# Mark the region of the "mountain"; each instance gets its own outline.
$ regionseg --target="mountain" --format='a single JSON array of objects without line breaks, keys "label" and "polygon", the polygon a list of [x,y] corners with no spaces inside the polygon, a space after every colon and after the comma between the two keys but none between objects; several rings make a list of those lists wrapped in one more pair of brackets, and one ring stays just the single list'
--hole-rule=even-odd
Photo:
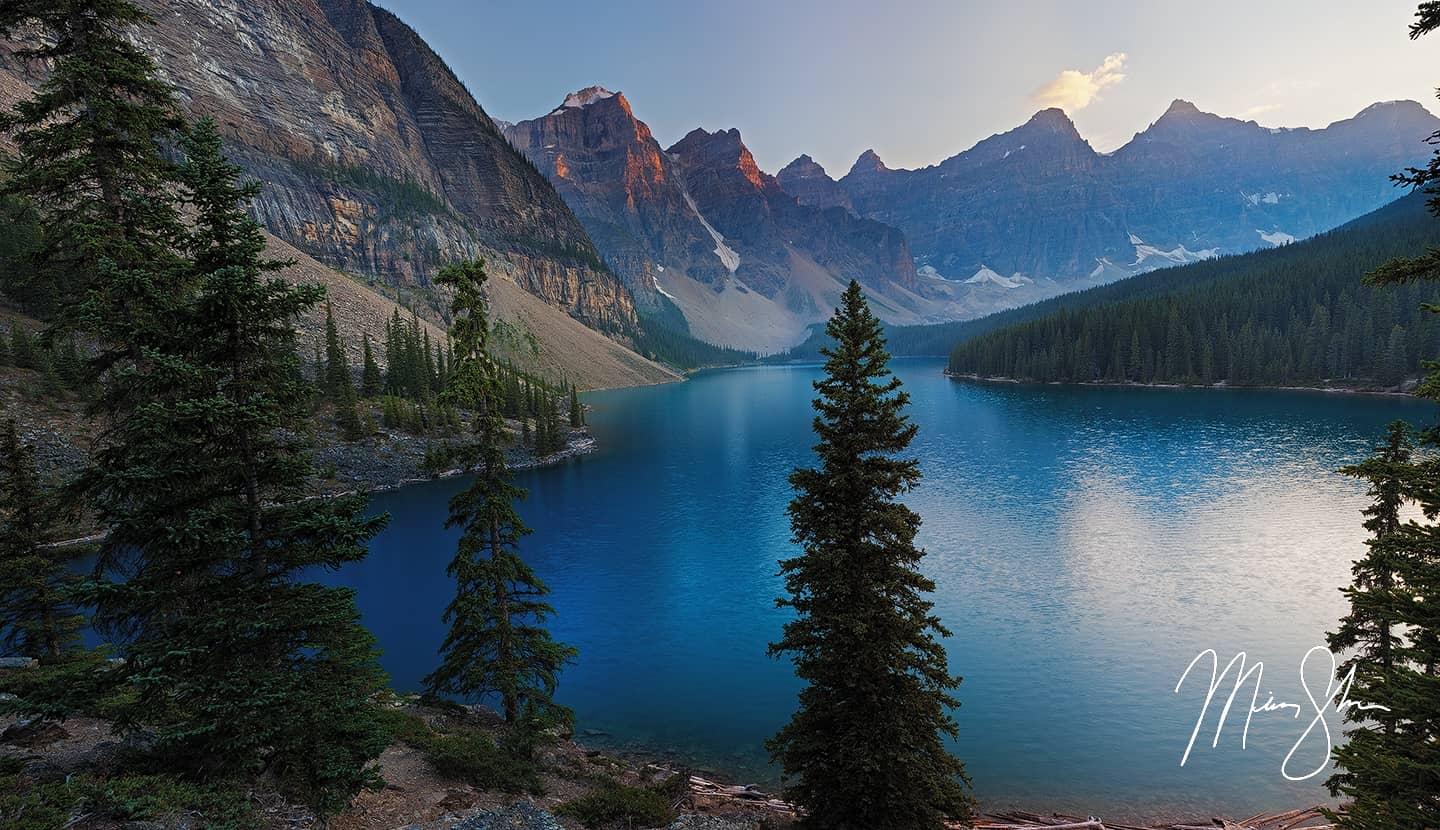
[{"label": "mountain", "polygon": [[894,228],[856,216],[841,207],[802,206],[774,177],[760,170],[738,131],[694,131],[664,150],[622,93],[593,87],[571,94],[549,114],[508,127],[505,135],[545,173],[639,300],[653,310],[677,309],[689,331],[712,343],[772,352],[801,340],[808,325],[826,318],[847,281],[853,278],[864,284],[882,317],[909,322],[946,318],[944,295],[926,297],[903,234]]},{"label": "mountain", "polygon": [[[452,71],[411,28],[394,15],[360,0],[141,0],[156,22],[136,31],[191,114],[213,116],[222,129],[230,156],[266,185],[253,210],[269,231],[325,264],[435,303],[429,280],[441,265],[463,257],[486,256],[492,272],[589,326],[612,334],[633,331],[639,323],[633,299],[620,280],[608,270],[582,225],[547,180],[514,149]],[[41,68],[19,64],[10,49],[0,48],[0,90],[13,99],[34,83]]]},{"label": "mountain", "polygon": [[854,213],[854,206],[850,198],[839,184],[829,176],[823,167],[816,162],[807,154],[802,154],[779,171],[776,177],[782,188],[788,193],[796,197],[799,203],[823,208],[840,207]]},{"label": "mountain", "polygon": [[1427,156],[1424,139],[1440,126],[1440,121],[1414,101],[1381,103],[1323,129],[1276,129],[1202,112],[1191,103],[1177,100],[1151,125],[1114,153],[1096,153],[1060,109],[1043,109],[1022,126],[984,140],[937,165],[916,170],[889,169],[873,150],[862,154],[845,176],[834,182],[801,159],[791,165],[800,174],[780,179],[803,204],[837,204],[836,187],[855,213],[902,229],[911,243],[921,276],[943,277],[962,286],[957,302],[980,314],[1162,267],[1281,245],[1325,231],[1396,198],[1388,175]]},{"label": "mountain", "polygon": [[1418,373],[1420,362],[1440,352],[1440,320],[1424,306],[1434,300],[1433,286],[1421,284],[1387,287],[1363,286],[1363,275],[1394,256],[1415,256],[1436,245],[1440,224],[1426,209],[1424,194],[1412,194],[1337,229],[1294,244],[1154,272],[994,316],[1005,326],[982,326],[986,319],[965,324],[949,361],[952,372],[1041,381],[1171,383],[1392,388]]}]

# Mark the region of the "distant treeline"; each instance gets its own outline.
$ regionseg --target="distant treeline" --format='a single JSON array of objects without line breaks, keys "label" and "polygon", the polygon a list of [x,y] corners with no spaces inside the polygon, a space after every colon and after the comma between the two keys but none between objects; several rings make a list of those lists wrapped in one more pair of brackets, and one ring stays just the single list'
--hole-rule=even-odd
[{"label": "distant treeline", "polygon": [[1440,350],[1440,327],[1422,305],[1436,299],[1433,286],[1413,285],[1382,290],[1362,285],[1363,275],[1392,256],[1418,254],[1437,241],[1435,221],[1424,213],[1422,200],[1412,196],[1329,233],[1291,246],[1158,272],[1075,296],[1067,308],[962,341],[949,359],[952,372],[1038,381],[1208,383],[1223,381],[1239,385],[1293,385],[1392,386],[1418,374],[1421,359]]}]

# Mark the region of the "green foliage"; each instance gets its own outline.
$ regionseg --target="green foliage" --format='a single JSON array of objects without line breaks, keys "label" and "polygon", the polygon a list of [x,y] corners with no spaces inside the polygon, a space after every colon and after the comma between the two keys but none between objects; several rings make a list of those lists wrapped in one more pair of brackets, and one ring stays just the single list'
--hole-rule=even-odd
[{"label": "green foliage", "polygon": [[1434,238],[1418,197],[1411,197],[1330,233],[1282,248],[1160,271],[1007,314],[1029,319],[959,343],[950,357],[951,372],[1042,381],[1176,383],[1251,385],[1331,385],[1357,387],[1391,387],[1417,374],[1421,357],[1440,351],[1440,326],[1423,305],[1432,299],[1429,287],[1383,268],[1370,283],[1396,280],[1401,283],[1388,292],[1360,285],[1361,277],[1380,260],[1424,250]]},{"label": "green foliage", "polygon": [[260,830],[261,818],[242,790],[219,786],[201,786],[160,775],[130,775],[108,778],[82,776],[56,782],[32,783],[17,775],[0,776],[0,822],[9,830],[50,830],[70,826],[72,820],[87,813],[91,819],[120,823],[129,822],[184,823],[199,830]]},{"label": "green foliage", "polygon": [[[1326,783],[1332,795],[1347,798],[1346,812],[1332,815],[1338,826],[1352,830],[1425,830],[1440,826],[1440,626],[1435,600],[1440,594],[1440,562],[1434,554],[1440,544],[1440,530],[1432,521],[1440,512],[1440,428],[1432,426],[1420,434],[1427,452],[1416,453],[1411,428],[1397,421],[1371,457],[1343,472],[1369,482],[1372,504],[1364,512],[1370,537],[1367,554],[1354,564],[1352,585],[1344,590],[1350,610],[1328,639],[1331,648],[1350,652],[1338,674],[1342,684],[1353,671],[1346,720],[1352,724],[1347,742],[1333,751],[1336,771]],[[1440,249],[1431,246],[1423,253],[1401,252],[1367,275],[1368,284],[1387,287],[1385,294],[1403,296],[1430,293],[1440,276]],[[1392,177],[1400,184],[1427,191],[1430,213],[1440,217],[1440,153],[1438,149],[1426,168],[1411,169]],[[1440,403],[1440,367],[1434,343],[1425,344],[1425,376],[1414,392],[1418,397]],[[1409,33],[1414,39],[1440,26],[1440,4],[1422,3]],[[1395,363],[1405,342],[1393,329],[1385,360]],[[1426,521],[1401,520],[1403,506],[1417,505]],[[1440,305],[1425,303],[1421,314],[1440,313]],[[1440,132],[1429,140],[1440,143]]]},{"label": "green foliage", "polygon": [[478,470],[471,484],[451,500],[447,527],[462,528],[456,553],[447,570],[457,583],[457,596],[446,608],[443,619],[451,627],[441,648],[442,664],[424,680],[427,692],[475,700],[490,694],[499,695],[506,723],[516,725],[523,709],[548,709],[562,666],[574,658],[575,650],[552,640],[543,623],[554,611],[543,599],[549,590],[518,554],[519,541],[529,533],[513,506],[526,492],[514,484],[504,456],[508,437],[502,413],[501,375],[488,350],[488,311],[482,291],[486,276],[481,262],[469,262],[444,268],[436,280],[454,290],[453,356],[445,401],[475,412],[471,440],[455,446],[455,456],[463,468]]},{"label": "green foliage", "polygon": [[826,351],[825,377],[815,383],[818,468],[796,468],[790,479],[796,494],[789,507],[793,537],[803,553],[780,563],[788,596],[777,601],[797,614],[769,653],[789,657],[804,685],[793,719],[768,743],[772,758],[781,765],[790,797],[807,810],[803,825],[828,830],[939,830],[944,819],[965,820],[971,810],[963,764],[948,753],[940,737],[957,735],[957,727],[947,710],[958,705],[952,694],[961,680],[950,675],[940,638],[950,634],[931,613],[934,583],[918,571],[923,552],[913,543],[921,518],[896,498],[919,483],[918,462],[902,457],[918,429],[903,413],[909,398],[889,369],[881,328],[853,280],[826,329],[837,345]]},{"label": "green foliage", "polygon": [[74,551],[48,546],[56,538],[54,498],[40,488],[33,462],[33,450],[20,441],[14,419],[0,423],[0,643],[8,653],[56,662],[77,648],[84,620],[71,600],[78,579],[67,563]]},{"label": "green foliage", "polygon": [[611,780],[603,781],[597,789],[561,805],[555,811],[558,816],[573,818],[587,828],[599,828],[612,826],[629,827],[656,827],[668,825],[676,818],[675,805],[684,794],[686,783],[684,776],[675,776],[653,785],[639,787],[624,785]]},{"label": "green foliage", "polygon": [[423,740],[422,748],[428,761],[443,775],[462,780],[480,789],[539,795],[544,793],[539,771],[529,747],[507,747],[498,745],[491,737],[481,732],[466,730],[450,734],[439,735]]},{"label": "green foliage", "polygon": [[174,295],[178,218],[171,192],[173,167],[164,153],[174,142],[179,124],[170,87],[160,80],[154,63],[132,38],[134,27],[150,22],[147,14],[130,0],[16,0],[0,5],[0,33],[11,37],[27,26],[38,25],[49,37],[27,38],[17,57],[48,66],[50,72],[33,97],[20,101],[0,122],[19,148],[3,193],[44,209],[39,238],[29,252],[28,283],[45,286],[47,304],[56,310],[61,324],[104,333],[107,347],[124,342],[114,359],[133,362],[141,352],[140,334],[164,323]]},{"label": "green foliage", "polygon": [[383,392],[384,384],[383,374],[375,360],[368,333],[363,336],[363,346],[361,390],[361,396],[366,399],[372,399],[378,397]]}]

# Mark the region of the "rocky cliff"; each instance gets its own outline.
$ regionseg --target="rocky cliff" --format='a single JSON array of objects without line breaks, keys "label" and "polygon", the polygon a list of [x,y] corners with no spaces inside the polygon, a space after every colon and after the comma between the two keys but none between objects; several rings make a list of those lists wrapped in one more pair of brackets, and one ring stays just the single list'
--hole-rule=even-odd
[{"label": "rocky cliff", "polygon": [[760,171],[737,131],[695,131],[664,151],[623,95],[594,86],[567,96],[559,107],[542,117],[509,126],[505,133],[547,175],[637,297],[661,307],[672,302],[681,310],[692,332],[712,342],[764,350],[786,346],[802,337],[806,326],[827,316],[844,284],[853,277],[866,285],[886,316],[911,322],[926,318],[916,310],[916,273],[903,233],[877,222],[860,218],[841,208],[823,209],[798,203],[773,176]]},{"label": "rocky cliff", "polygon": [[[620,281],[606,269],[588,235],[555,190],[508,142],[461,82],[415,32],[395,16],[362,0],[142,0],[156,22],[137,31],[137,39],[154,55],[188,111],[217,119],[231,155],[266,186],[254,210],[268,230],[328,265],[402,288],[426,288],[439,266],[462,257],[484,255],[528,291],[594,327],[619,333],[637,324],[633,299]],[[0,57],[8,87],[33,78],[34,67],[18,67],[7,49]]]}]

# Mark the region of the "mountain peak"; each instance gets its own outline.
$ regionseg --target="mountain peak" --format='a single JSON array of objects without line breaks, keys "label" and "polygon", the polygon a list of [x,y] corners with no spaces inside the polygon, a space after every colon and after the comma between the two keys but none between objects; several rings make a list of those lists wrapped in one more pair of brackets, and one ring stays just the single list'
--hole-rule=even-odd
[{"label": "mountain peak", "polygon": [[856,173],[877,172],[881,172],[889,170],[874,149],[868,149],[859,156],[849,172],[852,174]]},{"label": "mountain peak", "polygon": [[1038,111],[1019,129],[1028,131],[1043,130],[1053,134],[1073,137],[1079,139],[1080,135],[1072,120],[1061,108],[1052,107]]},{"label": "mountain peak", "polygon": [[589,87],[567,95],[560,108],[583,108],[599,101],[611,98],[618,94],[598,85]]},{"label": "mountain peak", "polygon": [[807,154],[802,154],[785,166],[780,172],[781,177],[787,174],[810,175],[826,175],[826,170]]},{"label": "mountain peak", "polygon": [[1162,116],[1186,115],[1201,114],[1201,110],[1192,102],[1182,99],[1174,99]]}]

